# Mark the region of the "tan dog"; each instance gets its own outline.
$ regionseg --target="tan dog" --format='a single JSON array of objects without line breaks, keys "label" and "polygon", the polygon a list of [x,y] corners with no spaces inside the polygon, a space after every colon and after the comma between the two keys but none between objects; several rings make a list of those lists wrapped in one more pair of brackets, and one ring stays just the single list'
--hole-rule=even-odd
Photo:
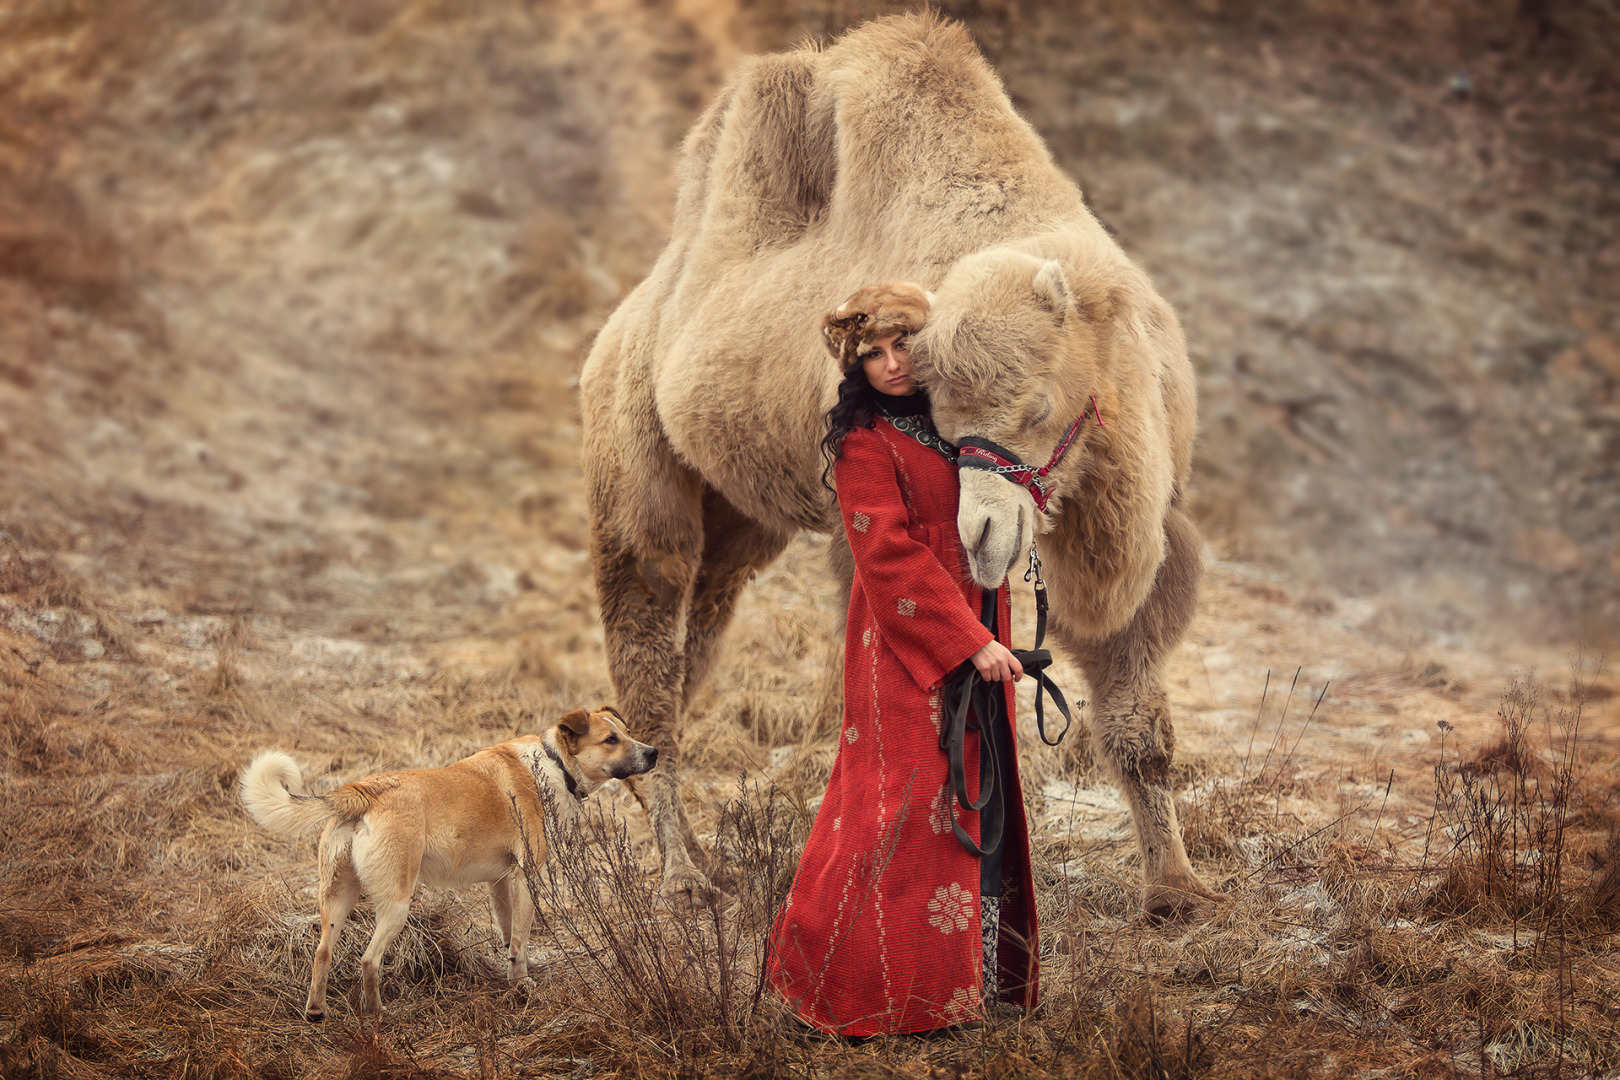
[{"label": "tan dog", "polygon": [[657,750],[632,738],[617,711],[605,705],[591,713],[581,709],[568,713],[542,735],[527,735],[482,750],[445,768],[392,771],[349,783],[324,796],[306,795],[297,763],[286,753],[265,750],[241,773],[240,790],[248,812],[264,827],[283,833],[301,833],[324,823],[319,849],[321,931],[306,1008],[306,1020],[324,1020],[327,977],[333,951],[349,915],[362,893],[370,898],[376,911],[375,930],[362,957],[361,1011],[380,1011],[379,969],[382,956],[404,926],[417,882],[450,889],[489,882],[497,924],[508,950],[509,977],[514,983],[527,975],[526,947],[534,910],[521,868],[541,866],[548,852],[539,785],[545,785],[562,820],[572,819],[580,801],[607,781],[644,773],[655,767]]}]

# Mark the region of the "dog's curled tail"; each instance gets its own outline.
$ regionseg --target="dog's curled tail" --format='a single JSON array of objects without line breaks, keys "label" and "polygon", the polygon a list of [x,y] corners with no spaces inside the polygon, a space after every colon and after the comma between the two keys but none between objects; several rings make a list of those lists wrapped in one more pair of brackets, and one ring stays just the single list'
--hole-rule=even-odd
[{"label": "dog's curled tail", "polygon": [[241,797],[248,812],[259,824],[275,832],[293,834],[305,832],[325,823],[334,813],[325,798],[305,793],[300,769],[295,760],[284,752],[271,750],[259,753],[242,772],[239,785]]}]

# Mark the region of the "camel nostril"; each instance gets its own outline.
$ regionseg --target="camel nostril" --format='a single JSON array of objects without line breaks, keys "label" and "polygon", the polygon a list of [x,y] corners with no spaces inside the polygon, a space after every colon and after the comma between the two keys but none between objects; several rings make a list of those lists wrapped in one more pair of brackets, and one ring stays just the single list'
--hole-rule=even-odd
[{"label": "camel nostril", "polygon": [[984,523],[979,535],[973,547],[975,553],[983,550],[988,543],[992,526],[992,519],[988,516],[984,519]]}]

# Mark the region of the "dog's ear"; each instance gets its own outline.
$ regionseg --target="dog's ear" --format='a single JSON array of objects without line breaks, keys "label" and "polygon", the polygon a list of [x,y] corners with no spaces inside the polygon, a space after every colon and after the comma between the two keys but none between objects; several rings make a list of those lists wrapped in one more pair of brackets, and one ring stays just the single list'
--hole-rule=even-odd
[{"label": "dog's ear", "polygon": [[610,704],[602,704],[597,711],[608,713],[622,723],[627,723],[624,717],[615,707]]},{"label": "dog's ear", "polygon": [[576,709],[562,716],[557,722],[557,726],[574,739],[582,738],[588,734],[590,729],[590,713],[584,709]]}]

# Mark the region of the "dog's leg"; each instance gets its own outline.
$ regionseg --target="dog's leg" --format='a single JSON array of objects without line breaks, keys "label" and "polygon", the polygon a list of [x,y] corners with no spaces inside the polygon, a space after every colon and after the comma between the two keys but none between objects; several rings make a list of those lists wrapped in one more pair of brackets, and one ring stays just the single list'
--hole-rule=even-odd
[{"label": "dog's leg", "polygon": [[404,890],[403,895],[393,895],[384,900],[373,896],[376,920],[374,932],[361,959],[362,979],[360,1010],[366,1013],[380,1012],[382,1008],[380,993],[380,968],[382,957],[405,926],[409,914],[411,890]]},{"label": "dog's leg", "polygon": [[365,1013],[376,1013],[382,1010],[380,991],[380,969],[383,956],[405,926],[412,898],[421,870],[425,841],[425,824],[418,819],[394,830],[376,824],[370,833],[356,839],[353,852],[355,867],[365,893],[372,901],[375,917],[374,932],[361,958],[362,977],[360,1010]]},{"label": "dog's leg", "polygon": [[528,976],[528,961],[527,946],[534,918],[533,902],[525,882],[521,876],[515,875],[502,882],[496,882],[496,887],[504,884],[509,896],[508,903],[510,924],[509,945],[509,982],[516,984]]},{"label": "dog's leg", "polygon": [[340,850],[330,841],[331,829],[322,839],[320,855],[321,876],[319,901],[321,918],[321,938],[315,954],[310,987],[306,1003],[305,1020],[316,1022],[324,1021],[328,974],[333,954],[348,918],[361,895],[361,886],[345,843]]},{"label": "dog's leg", "polygon": [[512,899],[511,888],[514,880],[521,882],[521,868],[514,868],[511,874],[504,878],[490,882],[491,904],[497,928],[500,934],[503,949],[510,944],[512,937]]}]

